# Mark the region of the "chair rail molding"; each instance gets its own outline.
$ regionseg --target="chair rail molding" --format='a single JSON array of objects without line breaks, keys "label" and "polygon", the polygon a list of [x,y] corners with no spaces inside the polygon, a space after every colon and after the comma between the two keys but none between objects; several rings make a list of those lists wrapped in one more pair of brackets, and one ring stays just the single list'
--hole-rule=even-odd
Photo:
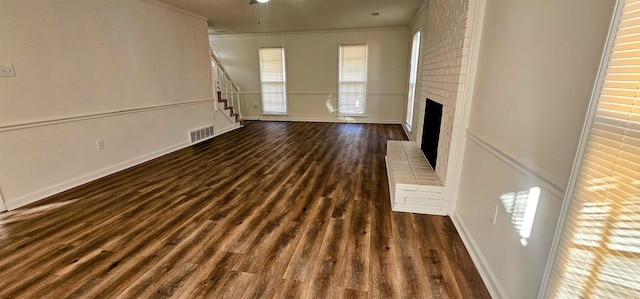
[{"label": "chair rail molding", "polygon": [[168,109],[186,106],[204,104],[209,102],[214,103],[213,97],[208,99],[201,99],[154,105],[125,109],[114,110],[101,112],[89,113],[45,119],[23,122],[12,123],[4,125],[0,125],[0,132],[20,130],[64,123],[81,121],[98,118],[111,117],[125,114],[146,112],[155,110]]}]

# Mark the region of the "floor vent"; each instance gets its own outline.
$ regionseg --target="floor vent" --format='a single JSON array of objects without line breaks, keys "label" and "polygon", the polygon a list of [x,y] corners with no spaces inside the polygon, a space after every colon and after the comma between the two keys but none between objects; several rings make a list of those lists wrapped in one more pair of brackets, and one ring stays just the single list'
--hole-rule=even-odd
[{"label": "floor vent", "polygon": [[214,137],[214,129],[212,125],[208,126],[197,129],[191,130],[189,132],[190,140],[190,144],[195,144],[209,139],[213,137]]}]

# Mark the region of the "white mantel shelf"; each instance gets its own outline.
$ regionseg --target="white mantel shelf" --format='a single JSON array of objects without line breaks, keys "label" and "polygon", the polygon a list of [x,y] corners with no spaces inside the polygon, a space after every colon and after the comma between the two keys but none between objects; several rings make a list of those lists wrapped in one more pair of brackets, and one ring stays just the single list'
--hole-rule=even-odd
[{"label": "white mantel shelf", "polygon": [[449,205],[448,198],[442,183],[424,156],[416,143],[411,141],[387,141],[387,151],[386,162],[390,193],[391,205],[393,211],[440,215],[447,215]]}]

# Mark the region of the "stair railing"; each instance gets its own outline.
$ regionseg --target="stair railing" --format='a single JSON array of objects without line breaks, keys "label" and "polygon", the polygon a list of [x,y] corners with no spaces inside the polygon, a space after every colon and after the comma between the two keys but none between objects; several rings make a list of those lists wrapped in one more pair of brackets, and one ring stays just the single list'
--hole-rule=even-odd
[{"label": "stair railing", "polygon": [[236,113],[240,116],[239,119],[242,119],[241,115],[241,109],[240,88],[233,81],[218,57],[215,54],[210,47],[210,52],[211,62],[213,69],[213,75],[216,92],[220,92],[221,99],[225,99],[228,101],[228,105],[233,106]]}]

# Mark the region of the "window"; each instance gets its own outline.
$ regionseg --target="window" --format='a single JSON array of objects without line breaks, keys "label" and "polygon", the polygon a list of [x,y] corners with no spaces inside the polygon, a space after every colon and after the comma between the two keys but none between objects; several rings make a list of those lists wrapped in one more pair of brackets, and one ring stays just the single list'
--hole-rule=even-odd
[{"label": "window", "polygon": [[415,92],[417,79],[417,75],[420,47],[420,33],[419,31],[414,34],[412,44],[410,67],[409,87],[408,92],[408,98],[406,116],[406,124],[408,129],[411,130],[412,123],[413,119],[413,110],[415,99]]},{"label": "window", "polygon": [[364,115],[365,111],[367,72],[367,45],[344,45],[340,46],[339,59],[339,84],[338,99],[339,103],[338,112],[342,115]]},{"label": "window", "polygon": [[640,20],[640,0],[626,0],[620,16],[620,21],[608,62],[605,75],[600,78],[601,88],[594,116],[590,126],[581,163],[578,170],[574,188],[570,189],[572,197],[568,207],[565,223],[560,236],[547,290],[547,298],[640,298],[640,80],[640,38],[638,27]]},{"label": "window", "polygon": [[287,113],[286,86],[285,61],[284,48],[260,48],[259,53],[261,89],[262,109],[264,114],[283,114]]}]

